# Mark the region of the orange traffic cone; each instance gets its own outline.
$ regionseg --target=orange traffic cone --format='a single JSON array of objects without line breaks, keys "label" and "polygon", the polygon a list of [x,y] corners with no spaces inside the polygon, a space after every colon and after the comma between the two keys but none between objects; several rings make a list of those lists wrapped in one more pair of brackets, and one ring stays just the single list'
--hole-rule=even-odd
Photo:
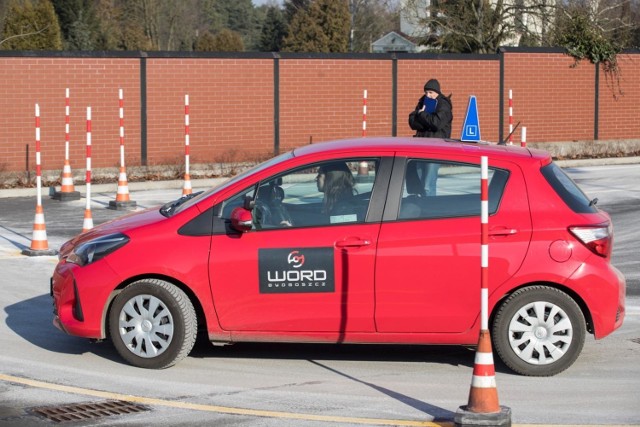
[{"label": "orange traffic cone", "polygon": [[82,231],[83,233],[88,231],[92,229],[94,225],[93,224],[92,214],[91,210],[88,206],[85,210],[83,223],[83,227]]},{"label": "orange traffic cone", "polygon": [[481,330],[476,354],[468,404],[459,408],[454,419],[456,427],[465,427],[478,425],[487,426],[511,426],[511,409],[499,405],[495,376],[495,371],[489,330]]},{"label": "orange traffic cone", "polygon": [[192,194],[192,189],[190,177],[189,173],[185,173],[184,178],[184,184],[182,194],[183,196],[187,195]]},{"label": "orange traffic cone", "polygon": [[76,200],[80,199],[80,193],[77,191],[75,191],[71,169],[70,164],[68,159],[65,159],[64,165],[61,177],[61,187],[60,191],[54,191],[53,198],[61,201]]},{"label": "orange traffic cone", "polygon": [[135,207],[137,205],[136,202],[131,200],[130,197],[128,186],[126,171],[124,166],[120,167],[118,182],[117,192],[115,201],[109,201],[109,208],[118,210],[119,209],[126,209]]},{"label": "orange traffic cone", "polygon": [[500,412],[500,407],[498,400],[497,390],[495,378],[495,372],[491,342],[490,335],[488,330],[481,330],[479,341],[475,357],[475,362],[467,409],[472,412],[491,413]]},{"label": "orange traffic cone", "polygon": [[22,250],[23,255],[33,256],[44,255],[56,255],[58,251],[49,249],[43,208],[41,204],[37,204],[33,227],[33,232],[30,248]]}]

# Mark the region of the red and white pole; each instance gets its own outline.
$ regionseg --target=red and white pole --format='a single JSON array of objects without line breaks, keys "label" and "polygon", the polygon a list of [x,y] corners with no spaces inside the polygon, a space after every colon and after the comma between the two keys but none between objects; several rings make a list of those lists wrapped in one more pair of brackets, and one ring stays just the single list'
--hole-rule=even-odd
[{"label": "red and white pole", "polygon": [[125,164],[124,126],[124,109],[123,90],[119,88],[119,129],[120,151],[120,167],[116,199],[116,202],[129,202],[130,200]]},{"label": "red and white pole", "polygon": [[365,89],[363,93],[363,112],[362,133],[362,137],[366,137],[367,135],[366,126],[367,118],[366,120],[367,112],[367,90]]},{"label": "red and white pole", "polygon": [[481,159],[481,330],[488,330],[488,264],[489,260],[488,233],[488,160],[487,156],[482,156]]},{"label": "red and white pole", "polygon": [[36,209],[33,227],[32,239],[30,247],[23,249],[21,253],[28,256],[51,255],[55,255],[57,251],[48,248],[48,243],[42,203],[42,186],[41,173],[40,118],[40,112],[39,105],[35,103],[35,134],[36,156],[36,175],[37,197]]},{"label": "red and white pole", "polygon": [[65,151],[64,164],[61,179],[61,188],[59,192],[54,192],[52,197],[61,201],[76,200],[80,198],[80,192],[75,191],[73,177],[71,170],[69,158],[70,156],[69,152],[70,146],[70,103],[69,88],[66,88],[65,95]]},{"label": "red and white pole", "polygon": [[512,91],[510,88],[509,93],[509,98],[508,102],[509,106],[509,145],[513,145],[513,104]]},{"label": "red and white pole", "polygon": [[189,123],[189,96],[187,93],[185,96],[185,136],[185,170],[183,191],[182,192],[183,196],[191,194],[192,190],[190,176],[190,159],[189,148],[190,144]]},{"label": "red and white pole", "polygon": [[93,222],[91,212],[91,130],[91,107],[87,107],[86,114],[86,179],[85,177],[86,185],[86,204],[82,232],[85,232],[93,228]]},{"label": "red and white pole", "polygon": [[42,194],[41,163],[40,122],[40,112],[39,105],[35,103],[35,134],[36,156],[36,177],[37,197],[36,210],[33,227],[32,240],[29,251],[23,252],[28,255],[35,255],[39,253],[36,251],[48,251],[48,243],[42,203]]},{"label": "red and white pole", "polygon": [[[365,89],[363,93],[363,109],[362,132],[362,136],[363,138],[367,136],[366,129],[367,104],[367,90]],[[358,170],[358,176],[368,176],[369,170],[368,162],[364,161],[359,163]]]},{"label": "red and white pole", "polygon": [[35,133],[36,155],[36,175],[37,197],[37,206],[42,207],[41,177],[41,156],[40,125],[40,109],[38,104],[35,104]]},{"label": "red and white pole", "polygon": [[521,133],[521,147],[526,147],[526,132],[527,128],[525,127],[523,127]]},{"label": "red and white pole", "polygon": [[75,191],[70,165],[69,157],[70,141],[70,101],[69,88],[66,88],[65,95],[65,157],[61,182],[61,193],[71,193]]},{"label": "red and white pole", "polygon": [[488,273],[489,253],[488,244],[489,240],[488,225],[489,203],[488,196],[488,156],[481,156],[481,296],[481,328],[474,363],[473,373],[470,390],[468,404],[459,408],[454,419],[456,425],[511,425],[511,413],[510,408],[499,406],[492,349],[488,321],[488,295],[489,277]]}]

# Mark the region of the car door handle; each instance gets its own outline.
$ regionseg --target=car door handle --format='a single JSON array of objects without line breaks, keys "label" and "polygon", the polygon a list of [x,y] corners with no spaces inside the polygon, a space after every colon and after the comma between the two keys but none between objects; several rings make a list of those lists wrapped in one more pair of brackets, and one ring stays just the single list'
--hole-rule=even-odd
[{"label": "car door handle", "polygon": [[489,236],[508,236],[517,234],[518,230],[513,228],[501,227],[497,227],[490,230],[489,231]]},{"label": "car door handle", "polygon": [[371,244],[371,241],[366,239],[361,239],[357,238],[359,239],[347,239],[337,242],[336,242],[335,246],[339,248],[352,247],[356,247],[367,246]]}]

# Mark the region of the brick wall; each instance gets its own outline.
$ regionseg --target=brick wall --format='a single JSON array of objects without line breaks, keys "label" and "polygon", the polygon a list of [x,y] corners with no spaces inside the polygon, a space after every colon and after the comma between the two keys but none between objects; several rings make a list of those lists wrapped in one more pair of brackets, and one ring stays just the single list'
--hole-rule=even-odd
[{"label": "brick wall", "polygon": [[[202,55],[192,54],[172,56],[165,53],[111,53],[92,56],[67,53],[41,54],[0,51],[0,172],[26,170],[28,145],[30,171],[35,169],[34,103],[38,103],[41,111],[42,170],[61,170],[64,159],[64,94],[67,87],[71,90],[71,168],[85,168],[86,106],[92,106],[93,168],[119,166],[118,88],[124,89],[125,117],[125,145],[127,165],[181,164],[184,154],[184,95],[190,98],[190,151],[192,163],[222,162],[271,156],[277,140],[281,152],[307,143],[362,135],[362,92],[367,89],[367,136],[391,135],[394,125],[398,136],[411,135],[406,116],[414,108],[427,78],[439,78],[444,94],[453,94],[453,138],[460,136],[470,94],[477,97],[482,139],[498,141],[502,121],[504,138],[508,133],[508,90],[513,90],[514,122],[527,127],[527,142],[585,141],[594,139],[596,131],[599,139],[608,140],[640,138],[639,108],[640,98],[640,57],[636,52],[620,55],[621,74],[617,80],[601,71],[599,75],[599,121],[596,128],[596,67],[585,60],[573,68],[573,59],[556,50],[512,49],[493,55],[396,55],[316,55],[282,54],[277,64],[279,87],[279,129],[275,124],[274,86],[276,63],[271,54]],[[514,135],[514,142],[519,143],[520,129]],[[501,78],[503,94],[500,112]],[[392,92],[395,78],[397,96]],[[146,102],[141,94],[146,86]]]}]

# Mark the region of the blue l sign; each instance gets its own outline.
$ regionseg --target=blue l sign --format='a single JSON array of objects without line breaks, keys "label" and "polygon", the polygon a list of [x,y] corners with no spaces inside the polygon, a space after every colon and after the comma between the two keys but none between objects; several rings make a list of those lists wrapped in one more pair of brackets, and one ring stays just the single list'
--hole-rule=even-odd
[{"label": "blue l sign", "polygon": [[462,130],[461,137],[461,141],[472,142],[477,142],[481,140],[478,111],[476,98],[473,94],[470,97],[466,115]]}]

